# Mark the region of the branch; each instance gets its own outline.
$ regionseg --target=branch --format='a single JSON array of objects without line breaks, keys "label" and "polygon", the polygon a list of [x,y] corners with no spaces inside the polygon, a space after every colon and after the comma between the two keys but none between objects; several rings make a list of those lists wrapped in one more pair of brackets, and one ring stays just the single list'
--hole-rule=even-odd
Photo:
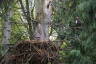
[{"label": "branch", "polygon": [[22,11],[25,17],[27,16],[25,10],[24,6],[22,2],[22,0],[19,0],[20,6],[21,4]]}]

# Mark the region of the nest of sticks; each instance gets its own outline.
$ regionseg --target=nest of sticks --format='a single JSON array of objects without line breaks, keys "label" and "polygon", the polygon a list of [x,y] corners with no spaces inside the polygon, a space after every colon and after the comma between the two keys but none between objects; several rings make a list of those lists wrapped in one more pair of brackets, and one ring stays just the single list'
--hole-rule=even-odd
[{"label": "nest of sticks", "polygon": [[19,42],[12,47],[14,48],[10,48],[11,53],[9,54],[7,54],[7,59],[8,57],[7,62],[8,63],[4,62],[7,64],[12,64],[10,63],[15,64],[48,64],[46,63],[51,62],[55,61],[55,60],[58,55],[58,51],[57,53],[58,48],[50,41],[44,41],[42,42],[38,41],[30,40],[28,41],[23,41]]}]

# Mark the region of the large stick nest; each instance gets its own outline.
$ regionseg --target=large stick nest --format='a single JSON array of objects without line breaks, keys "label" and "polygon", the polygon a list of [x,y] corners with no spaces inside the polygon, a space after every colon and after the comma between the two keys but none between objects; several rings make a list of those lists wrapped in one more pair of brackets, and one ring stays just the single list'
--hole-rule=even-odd
[{"label": "large stick nest", "polygon": [[44,41],[46,42],[42,41],[44,42],[36,41],[32,41],[34,40],[30,41],[22,41],[13,46],[14,47],[10,49],[11,53],[9,54],[7,54],[6,58],[7,58],[5,62],[7,64],[11,64],[9,63],[16,64],[29,64],[27,63],[34,64],[48,64],[46,63],[54,61],[58,54],[57,53],[57,49],[55,45],[51,42],[49,41]]}]

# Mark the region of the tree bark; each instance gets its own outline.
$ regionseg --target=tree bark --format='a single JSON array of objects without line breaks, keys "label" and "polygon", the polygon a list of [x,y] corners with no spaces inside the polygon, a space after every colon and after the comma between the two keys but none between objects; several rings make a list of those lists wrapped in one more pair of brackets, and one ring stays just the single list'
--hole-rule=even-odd
[{"label": "tree bark", "polygon": [[10,6],[6,13],[4,19],[4,25],[3,38],[2,43],[4,51],[6,51],[8,48],[8,46],[11,34],[11,20],[10,20],[12,16],[12,11]]},{"label": "tree bark", "polygon": [[36,29],[35,34],[35,38],[41,40],[41,41],[45,41],[49,40],[49,36],[48,31],[51,21],[51,11],[52,13],[50,2],[52,1],[50,0],[35,0],[35,17],[38,23]]}]

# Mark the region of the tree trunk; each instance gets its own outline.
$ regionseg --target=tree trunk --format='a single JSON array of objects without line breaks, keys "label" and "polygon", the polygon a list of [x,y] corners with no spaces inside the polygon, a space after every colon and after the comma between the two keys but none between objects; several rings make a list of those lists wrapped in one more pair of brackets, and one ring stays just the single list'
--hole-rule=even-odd
[{"label": "tree trunk", "polygon": [[8,49],[9,39],[10,41],[11,29],[11,22],[10,18],[12,17],[12,13],[11,9],[8,9],[5,15],[4,20],[4,25],[3,38],[2,43],[4,51],[6,51]]},{"label": "tree trunk", "polygon": [[49,40],[49,36],[48,31],[51,21],[51,11],[52,13],[51,9],[51,5],[50,7],[51,0],[35,0],[35,17],[38,23],[36,29],[35,34],[35,38],[38,39],[38,37],[40,41],[45,41]]}]

